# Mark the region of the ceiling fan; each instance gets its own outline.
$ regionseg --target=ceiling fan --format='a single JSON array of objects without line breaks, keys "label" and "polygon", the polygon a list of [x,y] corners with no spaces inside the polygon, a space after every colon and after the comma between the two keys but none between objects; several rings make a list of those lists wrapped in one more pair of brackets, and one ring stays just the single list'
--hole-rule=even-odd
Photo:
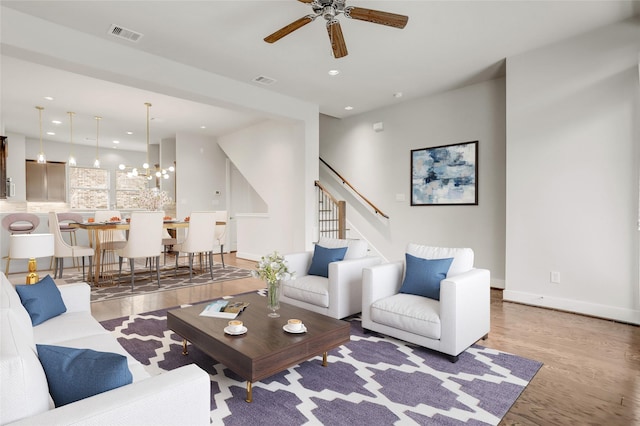
[{"label": "ceiling fan", "polygon": [[326,25],[333,52],[334,58],[340,58],[348,55],[347,49],[339,21],[336,17],[341,14],[348,18],[360,20],[402,29],[406,26],[408,20],[407,16],[387,12],[364,8],[349,6],[345,6],[346,0],[297,0],[312,6],[313,13],[305,16],[289,24],[264,38],[264,42],[273,43],[277,41],[296,30],[313,21],[321,15],[326,21]]}]

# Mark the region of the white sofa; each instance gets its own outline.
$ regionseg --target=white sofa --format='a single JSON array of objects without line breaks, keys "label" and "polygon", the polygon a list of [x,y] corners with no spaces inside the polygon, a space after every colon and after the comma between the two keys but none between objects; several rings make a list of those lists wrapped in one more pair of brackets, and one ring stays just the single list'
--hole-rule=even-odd
[{"label": "white sofa", "polygon": [[283,282],[282,287],[280,301],[338,319],[341,319],[360,312],[362,305],[362,269],[381,263],[381,258],[374,256],[367,256],[368,247],[366,241],[354,239],[341,239],[319,238],[318,246],[329,248],[348,247],[343,260],[328,263],[328,277],[307,274],[314,256],[314,251],[293,253],[284,255],[290,270],[296,273],[295,279]]},{"label": "white sofa", "polygon": [[[179,424],[210,425],[210,380],[208,374],[195,365],[190,365],[151,377],[142,365],[125,351],[110,332],[106,330],[91,316],[90,299],[90,287],[85,283],[58,285],[67,311],[34,327],[15,289],[4,274],[0,272],[0,424],[22,425],[93,424],[126,425],[174,425]],[[41,344],[92,349],[96,351],[117,353],[127,357],[127,363],[133,377],[133,383],[55,408],[51,397],[46,376],[37,354],[36,344]]]},{"label": "white sofa", "polygon": [[405,261],[392,262],[364,269],[363,274],[362,329],[375,331],[446,354],[452,362],[456,362],[460,353],[481,338],[486,338],[490,330],[490,270],[473,268],[474,254],[470,248],[449,248],[433,247],[409,243],[405,253],[420,259],[453,259],[444,279],[440,280],[439,300],[414,294],[400,293],[405,273]]}]

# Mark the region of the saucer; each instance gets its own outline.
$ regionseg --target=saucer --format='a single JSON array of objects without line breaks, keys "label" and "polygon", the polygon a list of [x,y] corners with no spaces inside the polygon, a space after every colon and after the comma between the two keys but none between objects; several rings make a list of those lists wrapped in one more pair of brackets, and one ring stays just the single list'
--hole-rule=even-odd
[{"label": "saucer", "polygon": [[228,326],[224,328],[224,332],[230,335],[240,335],[245,333],[248,331],[247,327],[243,326],[240,331],[235,331],[235,332],[230,330],[230,326],[229,328]]},{"label": "saucer", "polygon": [[283,326],[283,328],[286,332],[291,333],[297,334],[304,333],[308,330],[306,328],[303,324],[301,330],[295,331],[291,329],[290,329],[288,324],[287,324]]}]

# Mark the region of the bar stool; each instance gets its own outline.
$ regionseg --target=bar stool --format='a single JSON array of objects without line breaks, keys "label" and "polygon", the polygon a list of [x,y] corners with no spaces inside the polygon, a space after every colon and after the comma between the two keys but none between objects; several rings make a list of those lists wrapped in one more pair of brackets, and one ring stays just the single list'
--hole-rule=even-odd
[{"label": "bar stool", "polygon": [[[8,231],[10,235],[19,234],[29,234],[35,231],[41,221],[35,214],[27,213],[13,213],[5,216],[2,220],[2,227]],[[6,262],[5,275],[8,275],[10,266],[10,253],[9,251],[6,257],[7,261]]]}]

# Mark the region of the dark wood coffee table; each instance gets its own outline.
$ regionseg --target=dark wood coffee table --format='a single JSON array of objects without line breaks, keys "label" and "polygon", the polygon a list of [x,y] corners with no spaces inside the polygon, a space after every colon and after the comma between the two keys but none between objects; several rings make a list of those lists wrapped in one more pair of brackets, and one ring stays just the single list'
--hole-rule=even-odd
[{"label": "dark wood coffee table", "polygon": [[[247,402],[252,402],[252,383],[266,378],[318,355],[323,354],[323,366],[327,366],[327,352],[349,341],[350,337],[350,323],[335,319],[284,303],[280,304],[280,318],[269,318],[266,297],[255,294],[236,296],[233,300],[251,303],[236,319],[242,320],[248,330],[246,334],[234,336],[226,334],[223,330],[227,325],[228,319],[199,316],[207,303],[169,311],[167,315],[167,326],[183,338],[183,354],[187,355],[187,341],[196,347],[227,367],[247,381]],[[284,332],[283,328],[289,318],[297,318],[302,320],[308,330],[304,333],[294,334]]]}]

